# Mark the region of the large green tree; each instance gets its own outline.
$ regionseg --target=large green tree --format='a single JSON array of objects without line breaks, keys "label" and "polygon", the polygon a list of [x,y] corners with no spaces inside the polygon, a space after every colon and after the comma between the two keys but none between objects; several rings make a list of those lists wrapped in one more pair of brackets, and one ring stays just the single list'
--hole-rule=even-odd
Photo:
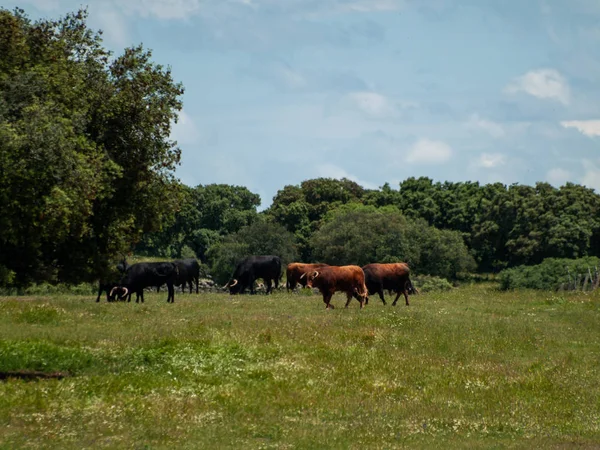
[{"label": "large green tree", "polygon": [[431,274],[454,279],[459,273],[475,270],[475,264],[459,232],[447,230],[439,230],[428,225],[424,219],[406,219],[395,206],[388,206],[379,208],[357,204],[348,204],[331,212],[326,216],[324,225],[313,235],[311,242],[312,250],[316,260],[335,265],[355,264],[362,266],[369,263],[407,262],[416,273]]},{"label": "large green tree", "polygon": [[182,185],[183,200],[173,219],[167,216],[160,231],[153,233],[146,234],[135,250],[138,253],[154,256],[183,257],[186,252],[193,253],[204,262],[206,262],[206,253],[210,247],[222,241],[225,236],[234,233],[258,220],[259,216],[257,208],[260,204],[260,195],[250,192],[246,187],[222,184],[211,184],[192,188]]},{"label": "large green tree", "polygon": [[110,259],[126,251],[146,232],[159,229],[164,216],[174,214],[180,200],[178,184],[173,175],[180,158],[180,150],[170,138],[171,125],[177,118],[183,87],[173,81],[170,70],[152,62],[151,53],[140,46],[125,49],[122,55],[116,57],[103,48],[100,33],[90,30],[86,23],[87,11],[80,10],[57,20],[31,21],[21,9],[10,11],[0,8],[0,201],[2,208],[0,219],[0,273],[5,275],[0,282],[20,284],[41,280],[77,281],[102,275],[109,265]]}]

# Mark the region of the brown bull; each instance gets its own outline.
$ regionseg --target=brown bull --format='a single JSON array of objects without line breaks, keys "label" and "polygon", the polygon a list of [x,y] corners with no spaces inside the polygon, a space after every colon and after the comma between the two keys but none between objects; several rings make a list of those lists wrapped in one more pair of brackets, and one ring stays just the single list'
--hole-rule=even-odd
[{"label": "brown bull", "polygon": [[332,296],[337,290],[347,294],[347,301],[345,307],[347,308],[353,296],[359,301],[361,310],[368,299],[368,294],[362,269],[359,266],[351,265],[346,266],[328,266],[312,272],[306,275],[307,279],[307,287],[311,288],[314,287],[319,289],[323,296],[323,300],[327,309],[335,307],[330,304]]},{"label": "brown bull", "polygon": [[294,262],[287,265],[286,274],[286,287],[288,291],[295,289],[299,283],[302,287],[306,287],[307,281],[305,274],[312,271],[317,270],[323,267],[327,267],[327,264],[318,263],[312,264],[302,263],[298,263]]},{"label": "brown bull", "polygon": [[396,292],[397,294],[392,306],[395,306],[401,294],[404,294],[406,305],[409,306],[408,292],[416,292],[409,278],[410,270],[406,263],[396,263],[382,264],[375,263],[366,265],[362,268],[365,276],[365,283],[370,295],[377,293],[385,306],[386,303],[383,292],[385,290]]}]

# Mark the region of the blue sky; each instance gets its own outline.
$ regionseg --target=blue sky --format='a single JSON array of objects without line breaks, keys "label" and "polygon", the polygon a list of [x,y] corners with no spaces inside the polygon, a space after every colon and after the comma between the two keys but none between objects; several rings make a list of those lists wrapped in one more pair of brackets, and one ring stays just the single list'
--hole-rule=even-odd
[{"label": "blue sky", "polygon": [[[371,189],[388,182],[395,187],[409,176],[429,176],[435,180],[495,182],[532,184],[542,180],[558,186],[570,181],[600,190],[600,0],[95,0],[88,5],[90,27],[103,30],[105,46],[116,52],[140,42],[152,50],[155,62],[171,65],[174,77],[185,85],[184,107],[173,133],[183,151],[178,176],[187,185],[218,183],[243,185],[261,196],[263,208],[268,206],[279,188],[315,177],[349,178]],[[18,4],[33,17],[57,17],[79,7],[81,0],[21,0],[3,5],[11,9]]]}]

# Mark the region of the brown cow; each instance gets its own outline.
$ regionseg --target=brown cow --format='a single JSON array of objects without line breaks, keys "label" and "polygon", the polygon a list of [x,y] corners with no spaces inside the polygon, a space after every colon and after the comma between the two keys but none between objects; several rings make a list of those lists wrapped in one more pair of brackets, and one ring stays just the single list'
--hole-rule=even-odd
[{"label": "brown cow", "polygon": [[333,295],[336,291],[346,292],[347,300],[345,307],[347,308],[352,298],[355,297],[359,302],[362,310],[367,300],[368,293],[366,288],[364,274],[362,270],[359,266],[351,265],[345,266],[328,266],[312,272],[306,275],[307,279],[307,288],[317,287],[323,295],[323,299],[327,309],[335,307],[329,303]]},{"label": "brown cow", "polygon": [[297,284],[299,284],[303,287],[306,287],[307,280],[305,274],[312,271],[328,266],[327,264],[317,263],[313,264],[303,263],[299,263],[298,262],[287,264],[286,275],[287,280],[286,285],[288,292],[296,288]]},{"label": "brown cow", "polygon": [[384,264],[373,263],[364,266],[362,269],[365,275],[365,283],[370,295],[378,293],[384,305],[386,304],[382,290],[394,291],[398,294],[391,306],[395,306],[401,294],[404,294],[406,305],[409,307],[408,292],[416,292],[409,278],[410,270],[406,263],[394,263]]}]

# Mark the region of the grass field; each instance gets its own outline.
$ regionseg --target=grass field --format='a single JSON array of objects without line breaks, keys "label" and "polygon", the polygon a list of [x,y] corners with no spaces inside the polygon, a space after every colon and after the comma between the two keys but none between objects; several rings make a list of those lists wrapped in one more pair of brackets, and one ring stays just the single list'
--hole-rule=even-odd
[{"label": "grass field", "polygon": [[69,372],[72,377],[32,381],[13,379],[0,381],[0,448],[184,448],[287,448],[291,449],[338,448],[600,448],[600,293],[498,292],[490,286],[477,285],[448,292],[411,297],[411,306],[384,307],[375,296],[362,312],[355,301],[344,310],[345,296],[334,296],[335,310],[326,311],[319,295],[283,294],[230,297],[225,294],[176,295],[176,304],[166,304],[166,293],[146,295],[146,304],[93,302],[96,296],[0,297],[0,371],[28,369]]}]

